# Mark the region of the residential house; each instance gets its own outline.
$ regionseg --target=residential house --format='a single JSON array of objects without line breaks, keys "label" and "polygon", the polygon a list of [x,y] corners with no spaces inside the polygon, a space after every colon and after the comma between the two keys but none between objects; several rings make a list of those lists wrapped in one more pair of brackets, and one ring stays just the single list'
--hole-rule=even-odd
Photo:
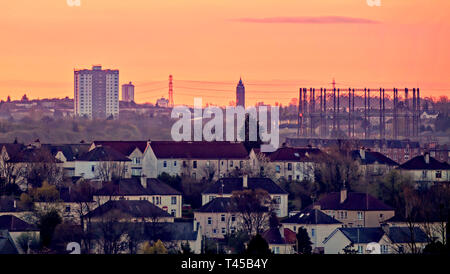
[{"label": "residential house", "polygon": [[80,176],[86,179],[92,179],[105,180],[112,176],[112,173],[116,173],[122,177],[127,178],[131,178],[131,159],[127,157],[127,156],[108,146],[99,145],[79,157],[74,163],[75,169],[74,176]]},{"label": "residential house", "polygon": [[408,176],[415,182],[419,185],[424,185],[428,186],[434,183],[449,182],[450,180],[450,165],[445,162],[441,162],[432,157],[427,153],[423,154],[425,155],[417,156],[410,160],[399,166],[398,169],[404,176]]},{"label": "residential house", "polygon": [[110,200],[86,214],[86,217],[95,223],[122,222],[173,222],[175,217],[146,200]]},{"label": "residential house", "polygon": [[[184,246],[188,246],[191,252],[195,254],[200,254],[202,246],[202,235],[200,226],[194,222],[159,222],[155,223],[137,222],[125,222],[112,224],[110,225],[116,229],[114,232],[106,232],[108,236],[114,235],[118,237],[116,244],[118,248],[117,253],[139,253],[142,249],[144,243],[147,242],[153,244],[159,240],[162,242],[169,254],[178,254],[182,252]],[[91,230],[95,239],[93,242],[91,253],[105,253],[104,247],[105,241],[101,239],[105,236],[105,227],[99,223],[92,223]]]},{"label": "residential house", "polygon": [[199,180],[204,178],[210,180],[219,178],[244,168],[248,162],[248,153],[243,143],[233,142],[221,142],[217,141],[211,142],[204,141],[200,142],[150,141],[149,141],[146,149],[144,153],[143,164],[143,174],[149,178],[155,178],[164,172],[170,175],[190,176],[195,179]]},{"label": "residential house", "polygon": [[277,254],[294,254],[295,250],[294,248],[296,244],[296,233],[289,229],[284,228],[280,226],[279,228],[275,227],[270,228],[264,232],[260,235],[266,240],[272,253]]},{"label": "residential house", "polygon": [[286,219],[281,221],[282,226],[293,231],[297,233],[299,228],[303,228],[307,230],[310,239],[312,244],[313,253],[320,253],[323,249],[323,241],[336,229],[343,225],[341,222],[317,209],[306,209]]},{"label": "residential house", "polygon": [[374,252],[382,254],[420,253],[429,241],[424,232],[419,228],[410,229],[406,227],[393,227],[389,228],[381,227],[364,228],[355,227],[351,228],[339,228],[332,232],[323,243],[324,245],[324,254],[345,254],[345,250],[351,251],[358,254],[370,254]]},{"label": "residential house", "polygon": [[[374,243],[379,244],[379,243],[384,235],[384,230],[380,227],[353,227],[351,228],[338,228],[331,233],[323,242],[324,250],[324,254],[343,254],[347,253],[343,250],[348,250],[360,254],[367,254],[368,245]],[[379,247],[383,250],[387,247]]]},{"label": "residential house", "polygon": [[94,194],[94,200],[98,202],[101,205],[111,200],[145,200],[150,202],[160,208],[169,213],[174,217],[178,218],[182,218],[182,194],[168,185],[162,182],[157,179],[141,177],[137,178],[122,179],[117,182],[111,182],[105,183],[101,189],[97,190]]},{"label": "residential house", "polygon": [[278,217],[284,217],[288,215],[288,192],[287,192],[269,178],[248,178],[248,175],[241,178],[221,178],[205,190],[202,194],[202,205],[204,205],[210,201],[218,197],[231,197],[234,190],[235,191],[242,191],[248,189],[252,190],[261,189],[267,191],[273,202],[273,208]]},{"label": "residential house", "polygon": [[356,161],[358,161],[361,173],[366,176],[381,176],[387,173],[398,166],[398,163],[387,157],[383,154],[379,152],[375,152],[368,149],[363,148],[359,150],[355,150],[351,152],[352,158]]},{"label": "residential house", "polygon": [[441,243],[445,241],[446,233],[447,221],[445,217],[440,217],[435,215],[429,216],[423,216],[423,214],[417,214],[412,218],[408,220],[400,215],[396,215],[393,217],[385,221],[382,225],[386,225],[391,228],[396,227],[419,228],[426,233],[427,237],[431,240],[440,241]]},{"label": "residential house", "polygon": [[[284,146],[279,148],[274,152],[270,153],[264,153],[264,158],[268,159],[275,173],[277,179],[283,178],[289,181],[298,180],[296,181],[301,181],[305,180],[313,182],[315,179],[314,173],[316,166],[316,164],[324,154],[320,149],[314,148],[308,148],[288,147]],[[257,147],[250,152],[250,166],[258,171],[262,166],[260,162],[261,156],[259,156],[260,151]]]},{"label": "residential house", "polygon": [[325,213],[343,223],[343,227],[379,227],[382,222],[394,216],[395,213],[393,208],[385,204],[381,201],[366,193],[352,192],[347,193],[348,190],[344,189],[339,192],[334,192],[327,194],[317,202],[315,203],[314,207],[321,210]]},{"label": "residential house", "polygon": [[54,145],[46,144],[42,146],[46,147],[50,151],[55,158],[62,162],[64,176],[69,177],[75,177],[75,161],[79,159],[79,157],[88,152],[90,145],[82,142],[78,144],[70,144]]},{"label": "residential house", "polygon": [[98,145],[110,147],[131,159],[131,176],[142,176],[142,164],[144,153],[146,149],[147,145],[147,141],[94,141],[91,146],[90,150],[94,149]]},{"label": "residential house", "polygon": [[239,213],[235,211],[232,205],[232,201],[230,197],[225,198],[223,197],[218,197],[203,205],[203,206],[194,212],[194,220],[199,223],[202,230],[203,235],[209,238],[216,238],[223,239],[225,235],[231,234],[238,230],[241,223]]}]

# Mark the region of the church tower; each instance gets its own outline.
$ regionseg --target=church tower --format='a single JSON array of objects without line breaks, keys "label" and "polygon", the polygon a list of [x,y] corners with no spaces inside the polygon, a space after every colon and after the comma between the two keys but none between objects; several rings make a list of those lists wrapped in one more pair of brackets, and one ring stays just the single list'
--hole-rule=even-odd
[{"label": "church tower", "polygon": [[245,88],[243,84],[242,79],[240,79],[238,84],[236,88],[236,106],[242,106],[245,110]]}]

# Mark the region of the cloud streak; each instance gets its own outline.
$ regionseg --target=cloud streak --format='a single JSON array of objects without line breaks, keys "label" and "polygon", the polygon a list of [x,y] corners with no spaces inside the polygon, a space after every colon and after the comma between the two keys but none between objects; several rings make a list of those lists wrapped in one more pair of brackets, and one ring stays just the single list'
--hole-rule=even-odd
[{"label": "cloud streak", "polygon": [[362,18],[358,18],[339,16],[330,16],[310,17],[302,16],[300,17],[280,17],[258,18],[242,18],[234,19],[233,21],[241,22],[246,23],[252,23],[275,24],[377,24],[381,22],[373,20]]}]

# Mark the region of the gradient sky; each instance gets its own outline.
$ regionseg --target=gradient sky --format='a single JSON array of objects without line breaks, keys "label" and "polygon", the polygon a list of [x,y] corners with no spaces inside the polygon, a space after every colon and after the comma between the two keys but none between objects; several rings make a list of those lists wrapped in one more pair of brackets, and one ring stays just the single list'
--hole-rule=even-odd
[{"label": "gradient sky", "polygon": [[106,68],[120,69],[120,84],[133,80],[136,85],[136,101],[154,103],[157,97],[167,96],[168,75],[173,73],[175,104],[193,104],[193,95],[203,97],[203,103],[227,104],[235,98],[234,89],[241,75],[246,86],[248,104],[263,101],[268,104],[277,101],[286,103],[296,96],[298,88],[328,86],[334,76],[339,87],[421,87],[421,96],[437,96],[450,94],[450,0],[381,0],[382,7],[369,7],[365,0],[129,0],[81,0],[81,7],[69,7],[65,0],[16,0],[2,2],[0,13],[0,98],[5,100],[8,95],[17,100],[25,93],[31,98],[73,97],[73,68],[89,68],[94,64],[101,64]]}]

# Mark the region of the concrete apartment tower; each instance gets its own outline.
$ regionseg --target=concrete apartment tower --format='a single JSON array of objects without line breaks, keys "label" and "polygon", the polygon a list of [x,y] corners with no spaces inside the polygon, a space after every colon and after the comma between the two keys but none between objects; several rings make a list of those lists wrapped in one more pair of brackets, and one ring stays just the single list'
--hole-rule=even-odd
[{"label": "concrete apartment tower", "polygon": [[94,65],[91,70],[84,69],[74,71],[74,113],[78,116],[85,116],[92,119],[97,118],[103,119],[112,116],[116,119],[119,115],[119,70],[102,70],[101,65]]},{"label": "concrete apartment tower", "polygon": [[243,84],[242,79],[240,79],[238,84],[236,88],[236,106],[242,106],[244,109],[245,107],[245,88]]},{"label": "concrete apartment tower", "polygon": [[129,84],[123,84],[122,87],[122,101],[129,102],[135,101],[134,100],[134,86],[131,81]]}]

